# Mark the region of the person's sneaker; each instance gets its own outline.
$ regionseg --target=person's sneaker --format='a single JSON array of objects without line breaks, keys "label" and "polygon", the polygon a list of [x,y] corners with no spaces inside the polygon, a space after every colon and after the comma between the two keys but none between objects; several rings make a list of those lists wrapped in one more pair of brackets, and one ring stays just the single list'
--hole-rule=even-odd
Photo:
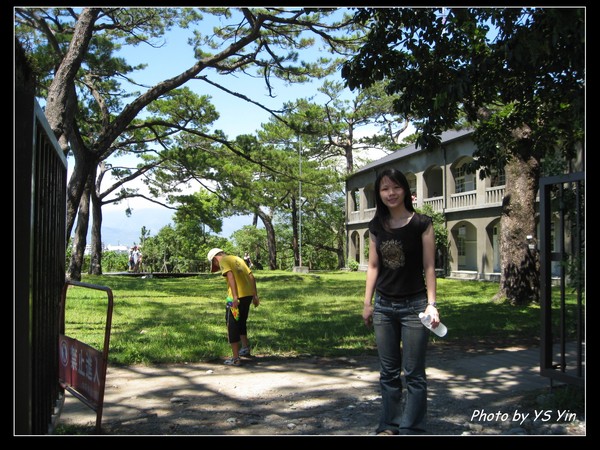
[{"label": "person's sneaker", "polygon": [[250,356],[250,348],[248,347],[242,347],[239,352],[239,356]]},{"label": "person's sneaker", "polygon": [[224,362],[225,365],[230,365],[237,366],[241,365],[241,362],[239,358],[234,358],[233,357],[226,359]]}]

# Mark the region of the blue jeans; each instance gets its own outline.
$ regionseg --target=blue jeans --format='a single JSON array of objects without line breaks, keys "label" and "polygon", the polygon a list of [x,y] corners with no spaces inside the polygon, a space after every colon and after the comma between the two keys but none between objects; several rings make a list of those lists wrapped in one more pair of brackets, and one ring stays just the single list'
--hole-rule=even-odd
[{"label": "blue jeans", "polygon": [[[382,397],[382,413],[377,431],[390,430],[401,433],[425,431],[427,404],[427,383],[425,367],[427,345],[430,331],[423,326],[417,315],[427,307],[427,295],[423,293],[400,302],[392,302],[375,295],[373,322],[376,341],[380,362],[380,385]],[[401,376],[403,371],[406,387],[406,401],[402,409],[402,394],[403,388]]]}]

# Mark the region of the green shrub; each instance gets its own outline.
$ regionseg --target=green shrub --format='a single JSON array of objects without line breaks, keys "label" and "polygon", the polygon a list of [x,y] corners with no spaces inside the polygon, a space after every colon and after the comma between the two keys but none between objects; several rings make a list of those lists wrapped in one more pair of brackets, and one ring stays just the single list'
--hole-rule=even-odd
[{"label": "green shrub", "polygon": [[352,259],[349,259],[348,262],[348,268],[353,271],[357,271],[358,270],[359,264],[356,260]]}]

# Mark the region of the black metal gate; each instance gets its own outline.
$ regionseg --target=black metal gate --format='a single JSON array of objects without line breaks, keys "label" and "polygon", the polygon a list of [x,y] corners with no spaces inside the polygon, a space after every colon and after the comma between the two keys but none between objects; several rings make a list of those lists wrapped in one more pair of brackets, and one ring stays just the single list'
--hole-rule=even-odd
[{"label": "black metal gate", "polygon": [[40,107],[34,98],[33,79],[27,66],[22,48],[16,44],[15,55],[15,66],[14,159],[15,163],[14,184],[14,361],[14,431],[16,435],[48,434],[52,429],[60,404],[62,393],[57,381],[58,373],[58,361],[59,307],[62,289],[65,283],[66,207],[67,163]]},{"label": "black metal gate", "polygon": [[[584,387],[585,379],[585,178],[585,171],[558,176],[542,178],[540,182],[540,237],[541,309],[542,317],[540,370],[542,375],[554,380]],[[575,297],[575,301],[567,302],[567,293],[571,297]],[[558,286],[553,289],[553,279],[558,281]]]}]

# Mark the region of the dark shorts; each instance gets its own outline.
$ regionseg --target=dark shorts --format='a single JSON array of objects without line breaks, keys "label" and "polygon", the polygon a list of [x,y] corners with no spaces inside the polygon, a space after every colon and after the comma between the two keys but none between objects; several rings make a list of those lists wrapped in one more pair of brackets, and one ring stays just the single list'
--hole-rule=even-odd
[{"label": "dark shorts", "polygon": [[240,335],[247,335],[247,318],[248,320],[250,306],[253,298],[252,296],[239,298],[239,317],[237,321],[231,312],[229,307],[226,307],[226,319],[228,334],[228,342],[231,343],[239,342],[241,340]]}]

